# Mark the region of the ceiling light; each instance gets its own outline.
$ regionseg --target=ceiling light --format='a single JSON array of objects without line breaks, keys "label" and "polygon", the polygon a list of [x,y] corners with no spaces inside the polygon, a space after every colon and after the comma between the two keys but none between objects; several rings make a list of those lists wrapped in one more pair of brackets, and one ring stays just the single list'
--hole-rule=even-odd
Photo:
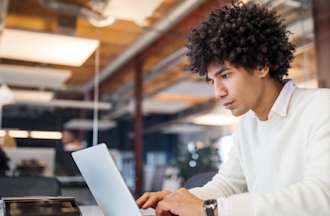
[{"label": "ceiling light", "polygon": [[6,133],[4,130],[0,130],[0,137],[4,137]]},{"label": "ceiling light", "polygon": [[54,93],[52,92],[41,91],[23,90],[15,90],[13,91],[15,98],[15,99],[17,102],[30,101],[34,101],[47,102],[51,101],[54,96]]},{"label": "ceiling light", "polygon": [[36,139],[53,139],[55,140],[62,139],[62,134],[61,132],[49,131],[31,131],[30,133],[30,137]]},{"label": "ceiling light", "polygon": [[[191,104],[186,102],[172,101],[162,101],[151,99],[147,99],[143,101],[143,112],[146,113],[162,113],[173,114],[183,110],[191,106]],[[134,105],[134,101],[131,101],[129,105],[127,108],[129,112],[134,112],[135,108]]]},{"label": "ceiling light", "polygon": [[118,19],[131,20],[138,24],[142,24],[146,18],[147,18],[152,15],[155,10],[159,7],[162,2],[162,0],[139,0],[139,4],[136,4],[136,0],[111,0],[108,5],[102,12],[103,15],[106,16],[110,15]]},{"label": "ceiling light", "polygon": [[110,16],[108,17],[107,17],[103,20],[98,20],[90,18],[88,19],[91,24],[97,27],[106,27],[111,25],[115,22],[115,18]]},{"label": "ceiling light", "polygon": [[14,138],[28,138],[29,136],[29,132],[24,130],[9,130],[9,136],[13,137]]},{"label": "ceiling light", "polygon": [[180,82],[166,89],[159,94],[173,94],[183,96],[187,96],[203,98],[208,97],[214,97],[214,93],[213,86],[206,83],[207,82],[197,81],[186,80],[181,82]]},{"label": "ceiling light", "polygon": [[209,130],[208,129],[201,126],[194,125],[190,124],[175,124],[177,125],[172,125],[164,128],[163,130],[162,128],[162,132],[165,133],[172,134],[170,133],[177,134],[189,134],[203,132],[207,130]]},{"label": "ceiling light", "polygon": [[5,83],[16,86],[29,87],[55,88],[59,88],[63,87],[64,83],[70,78],[71,74],[70,70],[59,69],[40,67],[22,66],[14,65],[0,64],[0,79]]},{"label": "ceiling light", "polygon": [[74,37],[55,34],[34,32],[28,31],[9,29],[5,29],[2,34],[0,44],[0,57],[4,58],[36,62],[74,66],[80,66],[89,58],[99,45],[99,40]]},{"label": "ceiling light", "polygon": [[[92,101],[69,100],[64,100],[54,99],[48,102],[46,101],[35,101],[31,100],[27,101],[17,101],[17,104],[20,104],[28,106],[50,107],[68,108],[77,109],[94,109],[94,102]],[[112,105],[109,103],[104,102],[100,102],[96,104],[96,108],[99,110],[110,110]]]},{"label": "ceiling light", "polygon": [[[65,129],[74,129],[91,130],[93,129],[93,125],[94,123],[92,119],[73,119],[64,124],[64,126]],[[107,130],[116,126],[116,123],[112,121],[108,120],[99,120],[97,126],[98,130]]]},{"label": "ceiling light", "polygon": [[2,86],[1,84],[0,91],[0,106],[1,106],[14,103],[15,102],[15,98],[14,94],[9,88],[7,85],[3,84]]}]

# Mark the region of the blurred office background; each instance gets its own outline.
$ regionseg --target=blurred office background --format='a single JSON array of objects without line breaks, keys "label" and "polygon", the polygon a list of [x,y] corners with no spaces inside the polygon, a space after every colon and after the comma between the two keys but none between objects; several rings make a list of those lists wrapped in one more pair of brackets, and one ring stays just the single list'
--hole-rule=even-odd
[{"label": "blurred office background", "polygon": [[[213,96],[212,86],[188,71],[185,45],[188,32],[206,17],[211,10],[231,1],[225,0],[25,0],[0,0],[0,141],[3,152],[1,162],[2,175],[14,177],[34,177],[45,176],[57,179],[60,183],[60,194],[76,197],[81,204],[95,203],[71,158],[70,152],[100,143],[106,143],[132,193],[140,194],[144,191],[153,191],[165,189],[175,190],[196,173],[216,171],[226,159],[233,141],[232,136],[238,118],[233,117],[219,105]],[[289,74],[299,87],[330,87],[330,5],[329,0],[258,0],[276,9],[285,20],[293,42],[297,48],[293,65]],[[0,187],[8,187],[4,183]]]}]

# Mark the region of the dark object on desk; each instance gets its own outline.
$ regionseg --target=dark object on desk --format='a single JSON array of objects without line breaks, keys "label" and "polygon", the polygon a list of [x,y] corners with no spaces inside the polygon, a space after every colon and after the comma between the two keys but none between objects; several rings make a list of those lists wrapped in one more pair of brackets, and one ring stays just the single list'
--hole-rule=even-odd
[{"label": "dark object on desk", "polygon": [[55,162],[55,175],[58,176],[75,176],[80,175],[80,172],[78,168],[74,162],[72,157],[71,152],[67,151],[59,150],[56,151]]},{"label": "dark object on desk", "polygon": [[8,172],[9,168],[8,163],[10,160],[6,154],[2,149],[0,146],[0,176],[5,176],[7,170]]},{"label": "dark object on desk", "polygon": [[39,161],[35,159],[24,159],[16,166],[15,173],[20,176],[41,176],[45,169],[45,165],[44,165]]},{"label": "dark object on desk", "polygon": [[25,197],[23,198],[7,198],[3,199],[4,216],[60,216],[81,216],[81,213],[74,199],[75,198],[67,197]]},{"label": "dark object on desk", "polygon": [[214,174],[215,176],[217,172],[213,171],[209,171],[211,172],[205,172],[197,174],[191,177],[185,182],[184,187],[184,188],[189,189],[196,187],[200,187],[204,185],[213,178]]},{"label": "dark object on desk", "polygon": [[58,196],[61,194],[60,185],[59,181],[55,178],[50,177],[34,176],[20,176],[16,177],[0,177],[0,197],[8,197],[31,196]]}]

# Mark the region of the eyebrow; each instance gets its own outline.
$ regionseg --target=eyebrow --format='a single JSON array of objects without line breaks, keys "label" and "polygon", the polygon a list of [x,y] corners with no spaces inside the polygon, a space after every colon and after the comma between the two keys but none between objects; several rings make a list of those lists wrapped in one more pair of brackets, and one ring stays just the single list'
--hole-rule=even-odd
[{"label": "eyebrow", "polygon": [[225,68],[222,68],[215,73],[214,77],[215,77],[220,74],[226,71],[227,70],[231,69],[227,67],[223,67]]}]

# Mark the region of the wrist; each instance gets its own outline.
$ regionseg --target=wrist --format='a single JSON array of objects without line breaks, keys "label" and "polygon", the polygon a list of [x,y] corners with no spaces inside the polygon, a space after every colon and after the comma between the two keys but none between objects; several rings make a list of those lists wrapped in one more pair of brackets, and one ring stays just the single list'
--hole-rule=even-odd
[{"label": "wrist", "polygon": [[218,208],[217,206],[214,210],[214,216],[219,216],[218,213]]},{"label": "wrist", "polygon": [[205,200],[203,203],[203,209],[204,215],[209,216],[217,216],[218,214],[217,210],[218,208],[217,200],[215,199],[211,199],[209,200]]},{"label": "wrist", "polygon": [[204,207],[204,203],[201,199],[200,206],[201,213],[200,211],[200,216],[207,216],[207,214]]}]

